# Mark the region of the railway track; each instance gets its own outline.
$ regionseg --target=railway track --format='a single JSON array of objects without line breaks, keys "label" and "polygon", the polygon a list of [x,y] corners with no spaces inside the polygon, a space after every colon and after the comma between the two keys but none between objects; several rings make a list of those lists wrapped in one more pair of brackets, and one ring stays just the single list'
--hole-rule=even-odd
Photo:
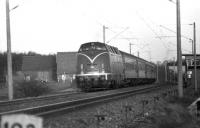
[{"label": "railway track", "polygon": [[72,95],[79,94],[82,92],[77,92],[73,91],[75,92],[64,92],[57,94],[55,94],[44,96],[35,97],[23,98],[10,101],[0,101],[0,113],[2,108],[6,108],[11,106],[15,107],[16,106],[24,105],[22,106],[26,107],[26,103],[28,107],[28,104],[35,102],[38,102],[36,103],[40,104],[40,102],[51,100],[54,100],[68,97]]},{"label": "railway track", "polygon": [[101,103],[116,99],[117,99],[130,96],[130,95],[134,95],[148,92],[156,90],[161,88],[163,87],[157,86],[150,86],[146,87],[133,89],[130,90],[130,89],[123,91],[115,93],[117,92],[115,92],[107,94],[98,95],[90,97],[85,98],[81,98],[77,100],[67,101],[56,103],[45,105],[34,107],[27,108],[23,109],[16,110],[5,112],[1,112],[0,115],[13,114],[19,113],[23,113],[35,115],[39,116],[46,117],[59,114],[60,113],[66,112],[70,112],[73,110],[77,110],[77,109],[82,107],[86,107],[90,105],[94,105],[98,103]]}]

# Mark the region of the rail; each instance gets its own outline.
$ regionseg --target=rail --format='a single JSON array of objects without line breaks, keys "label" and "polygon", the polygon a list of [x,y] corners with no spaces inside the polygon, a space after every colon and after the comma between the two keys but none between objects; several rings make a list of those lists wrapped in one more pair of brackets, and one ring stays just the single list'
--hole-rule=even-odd
[{"label": "rail", "polygon": [[34,97],[23,98],[17,99],[10,101],[0,101],[0,105],[1,107],[5,107],[11,105],[19,105],[21,104],[34,102],[38,101],[42,101],[52,99],[50,100],[54,99],[59,98],[57,97],[62,98],[75,94],[79,94],[81,92],[64,92],[57,94],[53,94],[44,96]]}]

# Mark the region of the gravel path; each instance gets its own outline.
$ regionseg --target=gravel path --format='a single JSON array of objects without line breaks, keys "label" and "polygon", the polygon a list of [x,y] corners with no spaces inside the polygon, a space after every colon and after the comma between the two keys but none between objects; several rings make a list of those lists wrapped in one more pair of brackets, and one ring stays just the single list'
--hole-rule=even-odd
[{"label": "gravel path", "polygon": [[[122,128],[126,125],[131,124],[133,124],[136,120],[141,119],[142,115],[147,115],[151,113],[156,105],[158,105],[163,101],[163,97],[166,97],[169,93],[174,96],[174,91],[169,92],[169,90],[165,89],[166,90],[162,90],[151,92],[144,94],[135,95],[127,98],[115,100],[115,101],[104,103],[98,105],[94,105],[89,108],[85,108],[81,109],[78,111],[65,114],[58,117],[54,117],[47,119],[44,120],[44,128]],[[140,123],[136,123],[137,125]]]}]

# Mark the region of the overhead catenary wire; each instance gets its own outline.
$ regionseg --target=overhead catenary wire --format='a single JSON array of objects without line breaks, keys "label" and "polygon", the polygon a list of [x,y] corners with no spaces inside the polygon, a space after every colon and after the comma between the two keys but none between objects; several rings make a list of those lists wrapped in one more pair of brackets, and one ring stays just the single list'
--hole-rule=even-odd
[{"label": "overhead catenary wire", "polygon": [[[152,31],[155,35],[159,35],[155,31],[147,22],[143,17],[141,17],[141,15],[138,12],[137,13],[140,19],[142,19],[149,29]],[[170,31],[170,32],[177,33],[173,30],[170,29],[162,25],[158,25],[155,22],[153,22],[150,20],[153,23],[160,27],[165,28],[166,30]],[[185,38],[185,39],[192,40],[192,39],[184,35],[181,35],[181,37]],[[159,38],[161,40],[163,36],[157,36],[157,38]],[[183,49],[184,51],[191,52],[189,50]],[[163,42],[165,47],[167,45]],[[170,36],[166,36],[166,37],[170,37]],[[176,45],[171,43],[172,45]],[[169,48],[168,46],[167,48]],[[172,37],[172,36],[171,36]]]},{"label": "overhead catenary wire", "polygon": [[[130,28],[128,27],[127,26],[124,30],[118,33],[108,41],[105,43],[109,43],[112,39],[114,39],[124,32]],[[108,27],[108,29],[109,29],[109,28]]]},{"label": "overhead catenary wire", "polygon": [[[169,46],[166,46],[165,42],[162,40],[162,36],[158,36],[160,35],[158,34],[157,33],[149,24],[137,11],[136,13],[138,16],[145,24],[153,33],[154,34],[155,34],[157,38],[161,40],[163,42],[163,46],[167,49],[167,53],[168,55],[170,50],[168,49],[170,49]],[[157,25],[157,24],[153,22],[155,24],[160,27],[162,27],[166,29],[171,32],[176,33],[176,32],[166,27],[161,25]],[[183,38],[191,40],[192,39],[186,36],[182,35]],[[185,51],[189,52],[191,51],[181,48]],[[170,43],[173,45],[176,45],[174,44]],[[168,43],[166,44],[168,45]],[[167,58],[166,56],[165,58]]]},{"label": "overhead catenary wire", "polygon": [[[166,27],[162,25],[158,25],[161,27],[171,32],[176,34],[176,31],[173,30]],[[192,39],[184,35],[182,35],[180,36],[186,39],[190,40]]]},{"label": "overhead catenary wire", "polygon": [[[158,35],[157,33],[147,22],[136,10],[136,13],[140,20],[142,20],[145,24],[152,32],[154,34],[159,37],[159,33]],[[162,39],[163,38],[159,38],[163,43],[163,45],[167,50],[168,48],[165,43]]]},{"label": "overhead catenary wire", "polygon": [[[159,27],[161,27],[171,32],[176,34],[176,31],[175,31],[171,29],[166,27],[167,26],[159,25]],[[164,38],[177,37],[175,36],[162,36],[158,37],[155,38]],[[187,39],[191,41],[192,39],[184,35],[181,35],[181,37]],[[186,49],[183,48],[181,49],[187,52],[192,52]],[[177,45],[170,42],[168,43],[175,46]]]},{"label": "overhead catenary wire", "polygon": [[[141,19],[139,20],[142,20],[145,24],[152,32],[152,33],[158,37],[158,40],[159,38],[165,48],[168,50],[169,48],[168,44],[166,45],[165,43],[159,35],[158,33],[157,35],[157,33],[149,24],[138,12],[136,12],[137,16]],[[165,60],[167,58],[167,54],[164,58]],[[167,53],[168,53],[168,52],[167,51]]]}]

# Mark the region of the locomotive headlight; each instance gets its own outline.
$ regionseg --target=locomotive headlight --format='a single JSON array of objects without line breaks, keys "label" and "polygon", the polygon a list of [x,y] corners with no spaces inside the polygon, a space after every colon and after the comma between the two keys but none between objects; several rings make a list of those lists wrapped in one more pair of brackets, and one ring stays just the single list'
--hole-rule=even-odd
[{"label": "locomotive headlight", "polygon": [[85,73],[83,71],[83,64],[80,65],[81,70],[81,74]]},{"label": "locomotive headlight", "polygon": [[188,78],[191,78],[192,77],[191,74],[188,74]]},{"label": "locomotive headlight", "polygon": [[104,66],[104,64],[101,65],[102,69],[102,73],[106,72],[105,71]]},{"label": "locomotive headlight", "polygon": [[192,71],[186,71],[188,72],[186,73],[191,75],[192,73]]},{"label": "locomotive headlight", "polygon": [[187,78],[192,78],[192,71],[187,71]]}]

